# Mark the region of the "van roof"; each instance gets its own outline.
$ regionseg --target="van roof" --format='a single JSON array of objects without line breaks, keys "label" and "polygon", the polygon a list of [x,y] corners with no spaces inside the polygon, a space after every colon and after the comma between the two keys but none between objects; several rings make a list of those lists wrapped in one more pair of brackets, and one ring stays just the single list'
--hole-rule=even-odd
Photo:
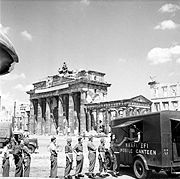
[{"label": "van roof", "polygon": [[112,121],[119,120],[127,119],[132,118],[130,119],[141,117],[152,115],[156,115],[157,114],[171,112],[176,112],[174,111],[170,110],[172,111],[168,110],[164,110],[164,111],[153,112],[145,114],[143,114],[132,116],[121,117],[117,117],[113,119],[112,120]]}]

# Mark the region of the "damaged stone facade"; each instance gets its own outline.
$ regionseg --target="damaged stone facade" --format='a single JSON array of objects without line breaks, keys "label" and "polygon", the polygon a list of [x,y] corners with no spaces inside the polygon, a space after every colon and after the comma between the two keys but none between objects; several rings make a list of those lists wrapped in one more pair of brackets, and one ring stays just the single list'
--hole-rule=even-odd
[{"label": "damaged stone facade", "polygon": [[53,76],[49,76],[45,79],[41,81],[37,82],[33,84],[34,89],[27,92],[30,96],[30,112],[29,129],[30,133],[37,134],[55,134],[59,133],[66,134],[67,132],[73,134],[80,134],[86,131],[90,130],[87,126],[87,112],[85,104],[100,101],[104,101],[106,97],[107,93],[107,88],[111,85],[104,81],[105,74],[100,72],[92,71],[88,71],[82,70],[77,72],[69,71],[65,63],[64,62],[62,69],[59,69],[59,74]]}]

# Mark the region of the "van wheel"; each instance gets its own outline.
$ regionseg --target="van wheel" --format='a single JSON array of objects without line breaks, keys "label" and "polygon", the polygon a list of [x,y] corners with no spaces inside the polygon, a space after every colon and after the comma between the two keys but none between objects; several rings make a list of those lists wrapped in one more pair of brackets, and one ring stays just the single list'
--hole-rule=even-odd
[{"label": "van wheel", "polygon": [[149,171],[147,170],[146,169],[142,160],[141,159],[137,159],[134,161],[133,168],[135,176],[139,179],[146,179],[148,176]]},{"label": "van wheel", "polygon": [[35,147],[34,146],[30,144],[28,147],[31,153],[34,153],[35,151]]},{"label": "van wheel", "polygon": [[105,159],[106,157],[106,165],[108,170],[112,170],[113,168],[113,164],[111,158],[109,154],[106,154]]}]

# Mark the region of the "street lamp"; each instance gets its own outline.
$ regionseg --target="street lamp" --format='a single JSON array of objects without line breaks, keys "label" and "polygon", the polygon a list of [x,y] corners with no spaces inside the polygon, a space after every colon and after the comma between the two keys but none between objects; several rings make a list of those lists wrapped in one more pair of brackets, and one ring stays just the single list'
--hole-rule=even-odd
[{"label": "street lamp", "polygon": [[14,68],[15,63],[18,63],[19,61],[19,59],[16,53],[12,43],[5,34],[3,34],[0,30],[0,75],[3,75],[8,73],[12,71]]}]

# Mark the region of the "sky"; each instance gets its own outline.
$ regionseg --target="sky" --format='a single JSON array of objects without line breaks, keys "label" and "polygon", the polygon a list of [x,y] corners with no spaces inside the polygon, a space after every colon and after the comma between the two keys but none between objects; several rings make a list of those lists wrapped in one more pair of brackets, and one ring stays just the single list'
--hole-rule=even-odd
[{"label": "sky", "polygon": [[180,82],[180,1],[176,0],[168,1],[160,1],[151,0],[147,1],[139,0],[77,0],[27,0],[0,0],[0,30],[4,32],[12,42],[19,57],[19,62],[11,73],[0,77],[0,94],[2,97],[2,104],[5,106],[12,106],[15,100],[18,103],[27,103],[29,100],[29,95],[25,92],[31,88],[33,83],[50,75],[58,74],[58,69],[60,69],[65,61],[70,70],[77,70],[81,69],[98,71],[105,73],[105,80],[112,85],[108,89],[107,100],[117,100],[130,98],[141,94],[150,100],[150,90],[147,83],[153,79],[161,83],[169,83]]}]

